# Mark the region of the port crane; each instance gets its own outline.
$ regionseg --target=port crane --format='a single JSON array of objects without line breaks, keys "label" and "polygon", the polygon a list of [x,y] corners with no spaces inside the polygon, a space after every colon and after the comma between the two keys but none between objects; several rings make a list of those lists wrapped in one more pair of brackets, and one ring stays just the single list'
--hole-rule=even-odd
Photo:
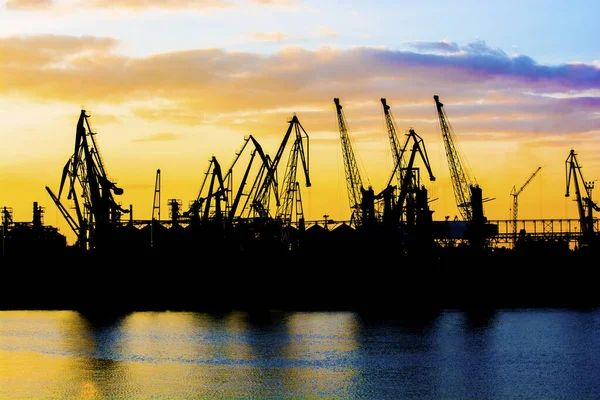
[{"label": "port crane", "polygon": [[[197,197],[191,204],[188,212],[183,216],[188,216],[192,225],[196,226],[202,223],[207,223],[210,219],[218,222],[223,220],[222,210],[223,204],[227,199],[227,193],[220,165],[216,157],[212,156],[209,162],[209,166],[206,172]],[[210,175],[211,179],[206,194],[204,189]],[[210,213],[212,206],[214,209],[212,216]],[[215,189],[215,182],[218,187]]]},{"label": "port crane", "polygon": [[[408,147],[408,142],[412,139],[413,144],[410,153],[408,162],[404,168],[405,170],[396,207],[399,211],[395,214],[403,215],[402,209],[405,208],[407,216],[405,221],[410,225],[414,225],[414,215],[416,204],[416,198],[417,192],[420,188],[420,182],[419,169],[414,167],[415,156],[418,152],[428,172],[430,181],[435,181],[435,177],[432,172],[425,146],[422,138],[411,128],[408,133],[405,148]],[[424,205],[420,204],[421,208]]]},{"label": "port crane", "polygon": [[[485,245],[487,234],[485,231],[485,225],[488,219],[484,216],[483,205],[482,189],[471,174],[463,166],[464,162],[464,158],[455,145],[456,140],[453,129],[449,122],[442,102],[440,102],[438,94],[433,96],[435,102],[447,159],[456,202],[458,209],[463,221],[467,222],[467,229],[465,233],[470,243],[475,247],[481,247]],[[487,198],[485,201],[492,200]]]},{"label": "port crane", "polygon": [[289,125],[275,157],[268,163],[268,167],[262,168],[259,174],[257,189],[250,205],[250,212],[261,219],[266,220],[270,219],[270,198],[272,192],[275,198],[276,207],[280,207],[281,204],[279,196],[278,180],[277,175],[277,169],[292,131],[295,131],[297,138],[304,129],[295,114],[289,122]]},{"label": "port crane", "polygon": [[[394,165],[392,172],[387,184],[386,189],[376,197],[384,197],[384,210],[383,217],[385,223],[390,224],[395,227],[405,219],[403,210],[406,210],[405,204],[407,201],[414,204],[414,196],[419,188],[419,181],[418,170],[413,167],[417,152],[421,157],[429,174],[430,181],[435,181],[435,177],[432,172],[423,140],[411,127],[405,141],[404,145],[400,145],[397,133],[395,121],[385,98],[381,98],[387,130],[391,148]],[[393,193],[394,189],[392,182],[395,178],[397,184],[398,194],[396,198],[390,198],[390,193]],[[411,140],[413,143],[408,161],[405,160]]]},{"label": "port crane", "polygon": [[[82,108],[77,125],[74,152],[64,167],[58,195],[54,194],[50,188],[46,186],[47,191],[73,231],[77,236],[76,246],[86,250],[104,250],[114,231],[120,224],[120,216],[131,211],[121,207],[115,200],[115,195],[122,195],[124,191],[108,178],[95,138],[96,133],[92,129],[89,121],[90,115]],[[68,179],[67,199],[73,202],[77,219],[73,218],[61,201],[61,196]],[[81,192],[81,198],[78,198],[78,188]]]},{"label": "port crane", "polygon": [[350,207],[352,211],[350,225],[356,228],[367,225],[371,225],[376,220],[374,203],[375,201],[375,196],[372,188],[365,189],[363,185],[362,180],[352,145],[348,130],[348,125],[338,97],[333,99],[336,106],[336,113],[341,142],[342,152],[345,168],[346,181]]},{"label": "port crane", "polygon": [[[245,186],[256,154],[263,160],[252,192],[256,192],[256,187],[271,165],[271,160],[264,152],[261,146],[253,136],[245,136],[242,146],[235,154],[234,158],[224,175],[221,166],[216,157],[212,156],[202,182],[196,199],[191,202],[187,211],[183,213],[183,218],[188,218],[191,226],[196,227],[214,222],[226,229],[232,228],[234,224],[241,199],[243,195],[250,195],[243,190]],[[255,146],[251,153],[249,162],[238,189],[234,196],[233,181],[234,168],[250,142]]]},{"label": "port crane", "polygon": [[[575,189],[576,201],[579,216],[581,233],[582,236],[580,244],[584,246],[588,246],[594,242],[599,240],[594,230],[594,224],[593,211],[600,211],[600,207],[596,203],[592,201],[592,191],[594,187],[594,181],[586,181],[583,176],[582,170],[577,158],[577,154],[572,148],[566,160],[566,192],[565,197],[570,197],[570,189],[571,180]],[[582,185],[585,192],[583,195],[580,186]]]},{"label": "port crane", "polygon": [[[233,192],[233,169],[239,158],[249,142],[253,142],[254,148],[250,154],[250,158],[236,193],[231,204],[227,204],[226,208],[227,210],[226,228],[232,227],[236,218],[238,218],[238,208],[243,195],[247,195],[247,200],[240,211],[241,215],[247,207],[252,194],[260,184],[265,172],[271,168],[271,161],[268,155],[266,155],[258,141],[251,135],[244,138],[244,143],[242,147],[236,154],[236,156],[225,176],[226,185],[229,192]],[[257,152],[262,162],[258,173],[250,191],[244,194],[244,188],[248,179]]]},{"label": "port crane", "polygon": [[[279,197],[282,201],[276,211],[275,218],[284,226],[290,226],[293,218],[294,205],[300,205],[300,210],[296,209],[298,213],[302,210],[301,203],[297,204],[301,199],[299,191],[299,185],[296,179],[298,164],[298,159],[300,159],[304,174],[306,188],[311,186],[309,173],[308,152],[308,135],[294,114],[292,121],[295,119],[295,130],[296,136],[289,156],[280,196]],[[306,152],[303,146],[306,140]]]},{"label": "port crane", "polygon": [[518,206],[518,197],[525,188],[528,185],[541,169],[542,167],[540,166],[533,172],[525,182],[517,191],[514,185],[510,193],[513,197],[512,218],[513,222],[512,226],[513,230],[513,242],[516,243],[517,239],[517,228]]}]

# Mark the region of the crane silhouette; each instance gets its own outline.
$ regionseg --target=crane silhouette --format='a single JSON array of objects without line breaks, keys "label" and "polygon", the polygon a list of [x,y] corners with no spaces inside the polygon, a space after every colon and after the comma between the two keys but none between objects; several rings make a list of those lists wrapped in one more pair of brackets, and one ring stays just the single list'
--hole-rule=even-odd
[{"label": "crane silhouette", "polygon": [[517,191],[514,185],[510,193],[513,197],[513,204],[512,213],[513,225],[512,223],[513,231],[513,242],[516,243],[517,237],[517,228],[518,206],[518,197],[525,188],[531,181],[535,177],[542,167],[540,166],[535,170],[525,182]]}]

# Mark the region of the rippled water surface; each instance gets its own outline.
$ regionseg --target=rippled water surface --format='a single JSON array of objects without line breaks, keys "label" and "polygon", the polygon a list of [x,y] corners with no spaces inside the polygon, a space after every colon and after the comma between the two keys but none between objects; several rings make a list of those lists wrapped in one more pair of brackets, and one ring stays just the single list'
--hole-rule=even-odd
[{"label": "rippled water surface", "polygon": [[457,311],[445,311],[427,318],[374,319],[351,313],[269,313],[254,315],[238,312],[220,315],[184,312],[138,312],[116,318],[96,320],[72,311],[0,311],[0,399],[240,399],[253,398],[320,399],[600,399],[600,310],[532,310],[502,311],[477,316]]}]

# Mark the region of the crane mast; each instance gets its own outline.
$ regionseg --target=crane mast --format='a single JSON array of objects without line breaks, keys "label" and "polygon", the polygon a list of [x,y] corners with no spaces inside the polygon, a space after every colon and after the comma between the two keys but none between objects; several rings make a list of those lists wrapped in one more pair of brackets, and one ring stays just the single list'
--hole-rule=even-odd
[{"label": "crane mast", "polygon": [[351,225],[357,226],[361,226],[363,222],[361,206],[364,188],[348,132],[346,120],[338,97],[333,99],[336,107],[337,118],[341,141],[342,152],[345,168],[346,181],[350,207],[352,210]]},{"label": "crane mast", "polygon": [[[308,165],[308,136],[306,132],[295,115],[292,120],[294,127],[296,137],[289,156],[281,192],[279,197],[282,201],[276,212],[276,218],[285,226],[290,225],[292,221],[293,207],[298,194],[295,192],[300,189],[297,184],[296,178],[298,162],[298,158],[300,158],[305,178],[306,187],[311,187]],[[306,139],[307,145],[307,151],[305,152],[302,139]]]},{"label": "crane mast", "polygon": [[161,203],[160,197],[161,179],[160,169],[157,169],[156,173],[154,193],[153,203],[152,216],[152,220],[160,221],[161,217],[160,209]]},{"label": "crane mast", "polygon": [[473,217],[470,195],[472,185],[463,169],[461,158],[455,147],[455,136],[452,128],[447,118],[443,105],[439,100],[439,95],[434,95],[438,115],[448,164],[449,168],[457,206],[463,220],[468,221],[472,221]]},{"label": "crane mast", "polygon": [[414,172],[415,168],[413,167],[416,154],[418,152],[424,163],[429,174],[430,181],[435,181],[435,177],[432,172],[426,150],[422,138],[412,129],[410,128],[407,141],[413,138],[413,145],[407,166],[405,168],[404,179],[403,179],[397,206],[401,208],[403,207],[406,199],[410,193],[414,193],[418,186],[418,181],[416,186],[414,180],[415,176]]},{"label": "crane mast", "polygon": [[[572,149],[566,160],[566,191],[565,198],[570,196],[569,188],[572,178],[575,189],[576,199],[581,228],[580,227],[584,242],[588,242],[594,237],[593,214],[593,210],[600,211],[600,207],[592,201],[592,191],[594,187],[594,182],[585,181],[581,169],[581,167],[577,159],[575,151]],[[585,193],[585,197],[581,194],[580,183],[584,186]]]},{"label": "crane mast", "polygon": [[[77,246],[86,249],[105,249],[112,235],[112,230],[119,226],[121,214],[131,212],[115,202],[114,195],[121,195],[124,191],[108,178],[89,121],[89,116],[85,110],[81,110],[80,116],[77,124],[74,152],[64,167],[58,196],[54,196],[52,192],[48,190],[53,200],[70,225],[76,229],[78,237]],[[64,214],[66,210],[59,200],[68,177],[69,185],[67,199],[73,201],[79,224],[73,225],[74,219]],[[76,185],[80,185],[83,209],[77,196]]]},{"label": "crane mast", "polygon": [[517,237],[517,228],[518,206],[518,197],[523,190],[531,181],[535,177],[542,167],[540,165],[532,174],[520,188],[520,189],[516,190],[514,186],[512,189],[511,194],[513,197],[513,208],[512,212],[513,226],[513,240],[516,241]]}]

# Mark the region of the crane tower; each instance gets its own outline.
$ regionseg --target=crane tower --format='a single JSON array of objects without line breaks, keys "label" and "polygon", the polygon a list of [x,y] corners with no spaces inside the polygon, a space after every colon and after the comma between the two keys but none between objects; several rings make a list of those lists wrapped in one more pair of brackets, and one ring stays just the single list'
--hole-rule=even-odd
[{"label": "crane tower", "polygon": [[486,219],[483,212],[483,202],[482,191],[475,178],[468,174],[463,167],[464,162],[462,156],[457,150],[455,146],[455,137],[454,132],[447,118],[443,105],[440,101],[438,95],[433,96],[435,101],[449,169],[457,206],[462,218],[467,224],[466,236],[474,247],[480,247],[484,245],[487,232],[484,231],[485,227]]},{"label": "crane tower", "polygon": [[[572,180],[575,188],[576,200],[580,222],[580,227],[582,236],[580,244],[587,247],[593,242],[597,244],[599,239],[597,233],[594,232],[594,225],[593,210],[600,211],[600,207],[596,203],[592,201],[592,192],[594,185],[594,181],[585,181],[575,152],[572,148],[566,160],[566,191],[565,198],[570,196],[569,188]],[[580,184],[584,186],[585,195],[581,193]]]},{"label": "crane tower", "polygon": [[374,201],[375,196],[371,187],[365,189],[363,185],[362,180],[348,131],[347,123],[338,97],[333,99],[336,106],[337,119],[341,142],[342,152],[345,168],[346,181],[350,207],[352,211],[350,225],[357,227],[363,226],[366,223],[372,222],[375,218],[374,211]]}]

